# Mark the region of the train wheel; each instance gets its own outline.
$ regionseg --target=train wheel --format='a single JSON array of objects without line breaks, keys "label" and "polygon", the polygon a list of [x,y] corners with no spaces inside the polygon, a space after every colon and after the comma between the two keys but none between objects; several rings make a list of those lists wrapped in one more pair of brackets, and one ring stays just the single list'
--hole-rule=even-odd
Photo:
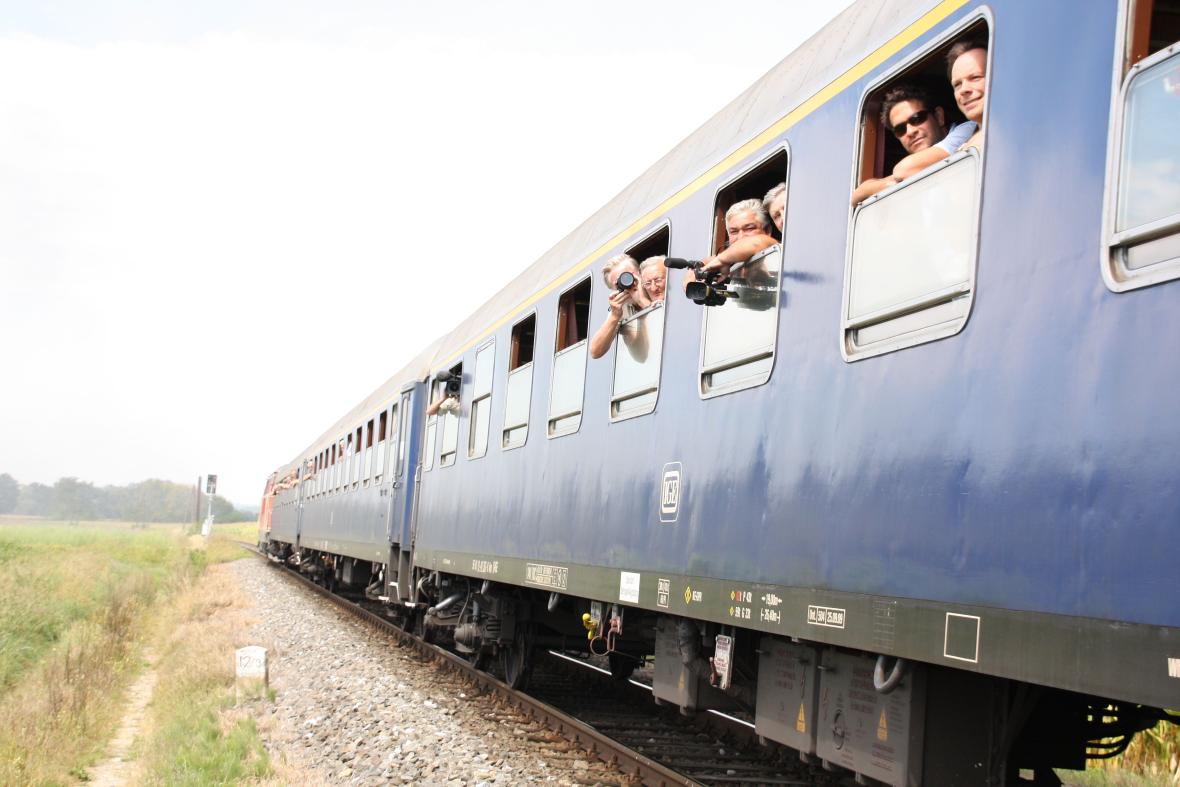
[{"label": "train wheel", "polygon": [[636,658],[628,654],[614,652],[608,653],[608,659],[611,676],[618,681],[627,681],[632,675],[638,664]]},{"label": "train wheel", "polygon": [[501,649],[502,666],[506,683],[514,689],[522,690],[526,688],[532,668],[532,659],[533,639],[531,627],[526,624],[518,624],[515,631],[514,641],[511,645]]}]

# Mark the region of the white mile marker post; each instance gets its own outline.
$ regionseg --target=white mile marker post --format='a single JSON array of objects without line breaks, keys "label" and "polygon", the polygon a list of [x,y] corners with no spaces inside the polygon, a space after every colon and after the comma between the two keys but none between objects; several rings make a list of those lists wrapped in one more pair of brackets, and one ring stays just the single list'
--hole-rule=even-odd
[{"label": "white mile marker post", "polygon": [[260,646],[247,646],[236,650],[236,677],[238,685],[242,687],[253,686],[261,686],[264,690],[268,685],[268,653],[266,649]]}]

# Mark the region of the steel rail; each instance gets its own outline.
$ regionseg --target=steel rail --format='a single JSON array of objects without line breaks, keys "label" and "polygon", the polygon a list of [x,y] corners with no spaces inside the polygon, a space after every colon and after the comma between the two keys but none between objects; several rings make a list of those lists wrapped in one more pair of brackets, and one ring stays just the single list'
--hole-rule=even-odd
[{"label": "steel rail", "polygon": [[[509,686],[488,673],[483,672],[453,653],[424,641],[376,614],[334,593],[296,572],[281,566],[283,575],[312,590],[348,612],[373,629],[398,641],[453,672],[458,673],[481,688],[495,694],[512,706],[541,722],[562,737],[586,750],[602,761],[617,767],[623,774],[636,777],[644,784],[653,787],[670,787],[674,785],[701,787],[701,783],[668,768],[629,748],[565,713]],[[238,542],[255,554],[273,563],[271,559],[253,545]]]}]

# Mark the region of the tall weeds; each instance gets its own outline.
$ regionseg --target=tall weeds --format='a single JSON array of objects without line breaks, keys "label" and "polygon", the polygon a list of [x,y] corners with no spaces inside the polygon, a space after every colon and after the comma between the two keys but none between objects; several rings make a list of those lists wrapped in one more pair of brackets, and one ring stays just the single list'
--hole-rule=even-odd
[{"label": "tall weeds", "polygon": [[0,680],[0,784],[56,784],[73,782],[87,764],[98,758],[120,719],[122,692],[141,665],[139,652],[149,610],[161,595],[189,582],[196,573],[183,544],[169,533],[106,533],[84,529],[37,528],[0,530],[0,550],[6,557],[0,565],[0,596],[6,600],[0,611]]}]

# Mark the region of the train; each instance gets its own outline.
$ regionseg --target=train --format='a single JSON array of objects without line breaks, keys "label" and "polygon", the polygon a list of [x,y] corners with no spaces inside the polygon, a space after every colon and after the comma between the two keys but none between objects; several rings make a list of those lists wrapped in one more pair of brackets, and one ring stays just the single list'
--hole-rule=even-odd
[{"label": "train", "polygon": [[[417,356],[267,478],[258,541],[269,555],[341,590],[379,602],[398,624],[449,643],[514,686],[525,686],[538,648],[595,654],[622,680],[641,664],[650,669],[653,698],[687,712],[745,712],[760,735],[826,767],[894,786],[1060,784],[1056,771],[1120,753],[1134,736],[1180,709],[1180,472],[1180,423],[1170,391],[1180,390],[1180,2],[1175,0],[858,0],[472,313],[427,347],[406,336]],[[726,249],[725,211],[783,182],[787,201],[777,242],[730,276],[728,297],[706,306],[684,297],[670,271],[666,299],[625,317],[640,343],[617,341],[603,358],[589,359],[586,347],[611,294],[599,271],[613,255],[704,260]],[[885,176],[904,153],[880,112],[889,88],[917,79],[945,91],[940,106],[956,115],[945,56],[961,40],[986,51],[985,138],[854,206],[849,195],[863,178]],[[449,385],[460,406],[427,414]]]}]

